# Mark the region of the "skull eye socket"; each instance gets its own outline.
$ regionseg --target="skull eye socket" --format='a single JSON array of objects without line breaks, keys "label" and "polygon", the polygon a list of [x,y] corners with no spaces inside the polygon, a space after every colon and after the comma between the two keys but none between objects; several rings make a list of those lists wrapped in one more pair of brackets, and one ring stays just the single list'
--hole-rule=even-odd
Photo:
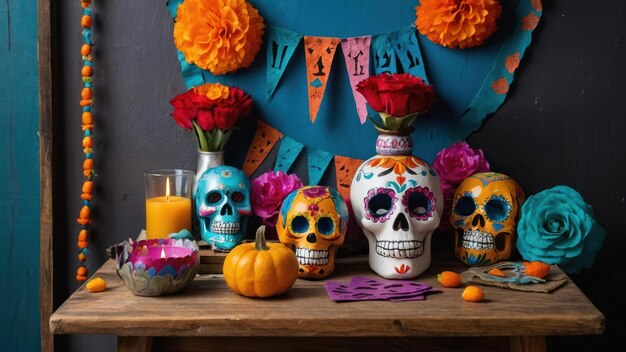
[{"label": "skull eye socket", "polygon": [[295,233],[305,233],[309,228],[309,224],[308,220],[305,216],[299,215],[294,217],[291,223],[291,230]]},{"label": "skull eye socket", "polygon": [[499,196],[490,199],[484,206],[485,213],[489,219],[495,222],[500,222],[505,220],[508,218],[508,214],[510,210],[510,206],[506,200]]},{"label": "skull eye socket", "polygon": [[234,202],[239,203],[243,201],[245,197],[244,196],[242,192],[237,191],[232,194],[231,198]]},{"label": "skull eye socket", "polygon": [[374,217],[380,217],[385,215],[391,211],[393,206],[393,200],[388,194],[384,193],[380,193],[375,195],[369,199],[369,206],[368,210],[370,214]]},{"label": "skull eye socket", "polygon": [[457,200],[456,204],[454,207],[454,213],[461,216],[468,216],[472,214],[473,214],[476,209],[476,205],[473,198],[469,196],[465,195],[467,196],[463,196]]},{"label": "skull eye socket", "polygon": [[208,193],[206,197],[206,199],[207,203],[212,204],[217,203],[222,200],[222,194],[216,191],[211,191],[213,192]]},{"label": "skull eye socket", "polygon": [[415,215],[422,216],[427,215],[430,211],[432,206],[430,200],[424,193],[418,192],[414,192],[409,195],[408,206],[409,212]]},{"label": "skull eye socket", "polygon": [[335,229],[335,225],[333,219],[329,217],[322,217],[320,218],[319,218],[316,225],[318,232],[324,235],[330,235],[334,233]]}]

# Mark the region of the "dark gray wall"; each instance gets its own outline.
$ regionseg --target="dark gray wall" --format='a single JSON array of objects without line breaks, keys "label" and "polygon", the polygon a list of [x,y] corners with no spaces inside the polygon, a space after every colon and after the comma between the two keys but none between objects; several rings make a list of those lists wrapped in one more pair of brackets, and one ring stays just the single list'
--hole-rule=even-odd
[{"label": "dark gray wall", "polygon": [[[619,267],[626,246],[623,225],[626,214],[626,135],[626,105],[624,101],[626,86],[624,35],[626,14],[626,3],[620,0],[610,0],[594,3],[579,1],[556,0],[544,2],[544,16],[506,102],[468,142],[484,150],[494,169],[515,177],[529,195],[561,183],[575,187],[595,208],[599,221],[610,233],[594,267],[573,279],[607,317],[607,333],[601,337],[555,338],[548,341],[555,348],[607,347],[625,327],[626,302],[615,284],[623,282],[624,273]],[[181,130],[171,122],[168,100],[184,88],[172,42],[172,23],[163,1],[145,0],[121,1],[95,1],[96,18],[95,131],[96,181],[94,219],[95,230],[90,240],[89,268],[92,272],[105,261],[104,249],[109,244],[137,234],[144,222],[142,170],[163,166],[195,169],[195,150],[193,136]],[[75,255],[77,224],[72,221],[78,213],[82,162],[79,99],[80,38],[77,26],[81,13],[75,2],[64,1],[60,3],[59,19],[61,96],[59,125],[55,140],[58,144],[55,222],[55,282],[57,303],[61,303],[77,286],[73,279],[77,261]],[[57,337],[59,350],[112,350],[116,340],[109,337]],[[231,141],[232,153],[243,153],[251,135],[248,127]]]}]

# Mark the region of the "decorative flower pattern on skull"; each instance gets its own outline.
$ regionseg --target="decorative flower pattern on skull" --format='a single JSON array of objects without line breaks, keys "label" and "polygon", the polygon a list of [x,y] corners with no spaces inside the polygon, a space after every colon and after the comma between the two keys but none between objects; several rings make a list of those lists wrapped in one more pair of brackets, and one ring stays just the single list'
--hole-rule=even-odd
[{"label": "decorative flower pattern on skull", "polygon": [[417,186],[412,188],[407,189],[402,199],[402,203],[405,207],[406,212],[413,218],[419,221],[425,221],[433,216],[433,212],[436,207],[436,199],[434,194],[426,187]]},{"label": "decorative flower pattern on skull", "polygon": [[398,199],[395,192],[392,190],[387,188],[377,187],[379,188],[374,188],[368,191],[367,196],[364,201],[366,211],[364,214],[365,218],[375,223],[378,222],[383,223],[391,218],[396,208],[396,203]]},{"label": "decorative flower pattern on skull", "polygon": [[303,195],[308,198],[324,198],[331,195],[330,194],[326,187],[316,186],[318,187],[313,187],[307,188],[302,190]]}]

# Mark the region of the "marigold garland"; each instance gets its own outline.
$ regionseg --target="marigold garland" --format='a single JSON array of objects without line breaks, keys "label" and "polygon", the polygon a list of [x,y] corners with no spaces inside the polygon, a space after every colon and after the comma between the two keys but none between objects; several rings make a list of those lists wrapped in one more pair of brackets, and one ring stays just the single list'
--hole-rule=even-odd
[{"label": "marigold garland", "polygon": [[91,0],[81,0],[81,5],[83,9],[83,15],[81,18],[82,35],[85,42],[80,49],[83,65],[81,69],[81,75],[84,86],[81,91],[81,96],[80,105],[82,109],[81,123],[84,136],[82,141],[83,151],[85,158],[83,162],[83,171],[84,181],[81,190],[81,198],[83,202],[77,221],[80,226],[80,229],[77,237],[78,259],[81,263],[76,272],[76,281],[83,282],[87,280],[88,270],[85,265],[88,253],[88,239],[91,222],[91,207],[90,203],[92,198],[94,168],[93,153],[93,126],[92,101],[93,93],[92,89],[93,63],[91,33],[91,27],[93,23],[92,14]]},{"label": "marigold garland", "polygon": [[208,70],[215,75],[220,75],[232,72],[250,66],[260,49],[264,30],[263,17],[259,15],[258,11],[245,0],[186,0],[178,7],[174,33],[174,41],[177,49],[181,51],[189,63],[195,64],[202,69]]},{"label": "marigold garland", "polygon": [[426,36],[433,42],[449,48],[468,48],[481,45],[496,29],[496,22],[500,17],[503,8],[498,0],[420,0],[420,5],[416,7],[417,18],[415,23],[420,33]]}]

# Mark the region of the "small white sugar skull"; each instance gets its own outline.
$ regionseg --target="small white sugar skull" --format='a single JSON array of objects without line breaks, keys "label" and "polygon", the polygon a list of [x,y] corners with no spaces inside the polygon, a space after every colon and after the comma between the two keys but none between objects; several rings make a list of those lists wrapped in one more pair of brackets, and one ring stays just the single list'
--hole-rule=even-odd
[{"label": "small white sugar skull", "polygon": [[413,156],[382,156],[378,155],[364,162],[356,172],[351,185],[350,198],[356,220],[363,230],[369,242],[369,265],[377,274],[389,279],[405,279],[417,277],[429,267],[431,260],[431,238],[434,230],[438,227],[443,208],[443,198],[438,175],[427,163]]}]

